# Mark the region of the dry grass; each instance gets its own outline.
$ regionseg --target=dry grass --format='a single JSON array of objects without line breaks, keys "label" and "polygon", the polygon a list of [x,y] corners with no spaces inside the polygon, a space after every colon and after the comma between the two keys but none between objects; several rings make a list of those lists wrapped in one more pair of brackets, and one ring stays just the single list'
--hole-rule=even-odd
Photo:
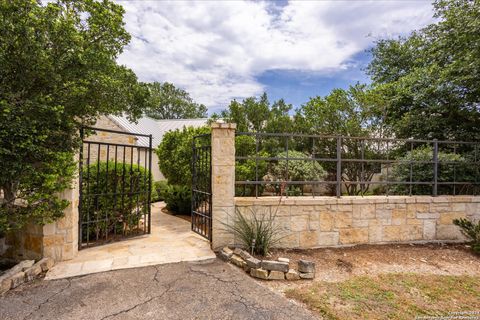
[{"label": "dry grass", "polygon": [[314,282],[309,285],[286,290],[285,293],[287,297],[295,299],[305,304],[309,308],[327,319],[413,319],[417,316],[424,315],[445,315],[449,312],[470,311],[480,311],[480,276],[423,275],[408,273],[391,273],[372,276],[357,276],[341,282]]}]

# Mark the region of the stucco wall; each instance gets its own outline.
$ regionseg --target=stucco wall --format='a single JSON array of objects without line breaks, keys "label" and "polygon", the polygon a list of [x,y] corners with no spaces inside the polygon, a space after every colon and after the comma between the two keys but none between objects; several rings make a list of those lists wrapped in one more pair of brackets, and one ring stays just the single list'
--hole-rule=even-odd
[{"label": "stucco wall", "polygon": [[281,241],[277,246],[287,248],[308,248],[362,244],[374,244],[404,242],[446,241],[462,241],[466,240],[457,227],[451,223],[454,218],[469,218],[480,219],[480,197],[468,196],[442,196],[438,197],[420,196],[407,197],[395,196],[370,196],[368,197],[344,197],[340,198],[324,197],[315,198],[309,197],[298,197],[284,198],[279,201],[279,197],[250,198],[244,197],[235,199],[235,208],[243,214],[248,214],[252,210],[258,213],[276,212],[275,223],[278,227]]}]

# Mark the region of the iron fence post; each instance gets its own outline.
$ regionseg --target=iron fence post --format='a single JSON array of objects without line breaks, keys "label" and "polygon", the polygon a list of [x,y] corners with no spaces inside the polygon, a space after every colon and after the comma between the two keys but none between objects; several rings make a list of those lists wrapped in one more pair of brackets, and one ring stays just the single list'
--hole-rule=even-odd
[{"label": "iron fence post", "polygon": [[79,161],[79,181],[78,179],[79,187],[79,194],[78,211],[79,215],[78,222],[78,248],[81,248],[82,242],[82,204],[83,200],[82,195],[83,189],[82,191],[83,180],[82,182],[83,168],[83,150],[84,144],[83,146],[84,134],[84,129],[82,126],[80,129],[80,136],[81,142],[80,140]]},{"label": "iron fence post", "polygon": [[148,199],[148,217],[149,215],[148,224],[148,234],[151,234],[151,219],[152,221],[151,212],[151,203],[152,183],[152,151],[153,153],[152,146],[152,141],[153,137],[151,133],[149,136],[149,156],[148,154],[149,160],[149,164],[148,168],[149,172]]},{"label": "iron fence post", "polygon": [[[255,180],[258,181],[258,160],[259,146],[258,142],[259,136],[257,135],[255,135],[255,141],[256,147],[255,145],[256,150],[255,165]],[[258,185],[259,184],[255,183],[255,195],[257,199],[258,197]]]},{"label": "iron fence post", "polygon": [[434,145],[433,152],[433,161],[434,165],[433,169],[434,177],[433,192],[433,196],[437,196],[438,192],[438,143],[437,139],[434,139],[433,144]]},{"label": "iron fence post", "polygon": [[193,232],[194,228],[194,216],[193,212],[195,211],[195,195],[194,191],[196,183],[196,166],[195,168],[196,158],[195,137],[193,137],[192,140],[192,149],[191,170],[192,174],[191,191],[191,229]]},{"label": "iron fence post", "polygon": [[341,136],[337,136],[337,143],[336,150],[337,154],[336,183],[336,195],[339,199],[341,196],[341,146],[342,140]]}]

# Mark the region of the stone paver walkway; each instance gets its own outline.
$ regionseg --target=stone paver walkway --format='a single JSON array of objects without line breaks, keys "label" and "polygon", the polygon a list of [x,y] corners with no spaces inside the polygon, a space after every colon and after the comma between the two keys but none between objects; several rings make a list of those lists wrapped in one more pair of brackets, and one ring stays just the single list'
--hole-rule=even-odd
[{"label": "stone paver walkway", "polygon": [[164,206],[163,202],[152,205],[152,234],[101,246],[81,250],[76,258],[56,264],[47,274],[46,279],[50,280],[70,277],[106,271],[185,261],[197,261],[215,258],[215,254],[211,251],[209,242],[205,239],[191,231],[190,222],[161,212]]},{"label": "stone paver walkway", "polygon": [[223,319],[286,320],[315,320],[314,316],[308,311],[277,293],[261,285],[237,268],[216,259],[203,262],[187,262],[105,272],[79,277],[49,281],[40,280],[20,286],[6,293],[0,300],[0,320],[43,320],[47,319],[62,320],[155,320]]}]

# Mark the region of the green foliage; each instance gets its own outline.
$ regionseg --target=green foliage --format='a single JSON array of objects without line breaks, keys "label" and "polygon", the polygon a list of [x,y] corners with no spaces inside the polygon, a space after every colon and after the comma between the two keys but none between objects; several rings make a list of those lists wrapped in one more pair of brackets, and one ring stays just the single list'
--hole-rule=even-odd
[{"label": "green foliage", "polygon": [[164,180],[160,180],[162,181],[156,181],[153,183],[152,194],[152,202],[164,201],[164,192],[168,185],[168,182]]},{"label": "green foliage", "polygon": [[383,40],[379,41],[372,51],[373,59],[368,68],[368,72],[372,77],[377,91],[385,98],[386,104],[382,111],[389,127],[395,130],[397,137],[448,140],[471,140],[480,138],[480,113],[478,107],[480,100],[480,56],[479,52],[480,36],[480,2],[467,0],[435,0],[434,6],[436,22],[404,38]]},{"label": "green foliage", "polygon": [[146,114],[155,119],[176,119],[199,118],[205,118],[207,115],[207,108],[201,104],[195,103],[188,93],[184,90],[177,88],[172,84],[167,82],[164,83],[155,82],[151,83],[147,83],[146,85],[149,91],[149,95]]},{"label": "green foliage", "polygon": [[[431,147],[426,146],[406,153],[406,155],[396,159],[403,162],[394,164],[389,174],[389,179],[393,181],[402,182],[431,182],[434,180],[433,157],[433,151]],[[461,155],[439,151],[438,156],[439,165],[438,168],[438,182],[445,182],[475,182],[473,169],[461,164],[466,160]],[[412,185],[412,194],[425,195],[432,193],[432,184],[426,185]],[[395,185],[390,189],[393,193],[402,194],[409,194],[410,186],[406,185]],[[453,185],[438,185],[438,194],[453,194]],[[456,194],[469,193],[468,186],[460,185],[456,185]],[[416,163],[409,163],[411,161]]]},{"label": "green foliage", "polygon": [[[324,179],[326,175],[326,172],[323,168],[317,161],[309,160],[311,158],[301,152],[290,150],[288,154],[288,158],[295,158],[299,160],[288,160],[288,172],[287,169],[287,160],[278,160],[278,162],[272,166],[270,172],[274,178],[275,181],[320,181]],[[287,158],[287,152],[282,152],[277,155],[278,158]]]},{"label": "green foliage", "polygon": [[249,252],[251,252],[253,248],[254,253],[264,256],[266,256],[271,248],[281,240],[282,236],[282,232],[279,226],[275,223],[278,207],[274,210],[270,208],[264,212],[259,212],[257,208],[248,207],[248,213],[242,213],[237,206],[233,215],[231,224],[222,223],[228,231],[233,233],[243,246]]},{"label": "green foliage", "polygon": [[472,250],[477,253],[480,254],[480,220],[476,223],[473,222],[469,220],[463,218],[461,219],[455,219],[454,218],[453,223],[461,228],[462,233],[472,241]]},{"label": "green foliage", "polygon": [[286,104],[282,98],[271,105],[265,92],[258,100],[256,97],[251,97],[244,99],[241,103],[234,100],[229,105],[227,110],[223,110],[220,115],[214,114],[212,117],[213,119],[220,118],[228,122],[237,123],[237,131],[242,132],[293,132],[292,120],[289,113],[292,109],[292,104]]},{"label": "green foliage", "polygon": [[[346,137],[341,141],[343,158],[361,159],[362,155],[368,160],[379,156],[379,150],[374,145],[353,139],[347,137],[384,137],[389,134],[383,126],[383,115],[377,111],[384,103],[383,97],[365,85],[356,84],[347,90],[335,89],[328,95],[324,97],[316,97],[312,98],[298,109],[295,115],[295,125],[296,131],[307,134],[328,135],[341,135]],[[378,168],[372,164],[363,166],[353,162],[343,162],[342,167],[342,178],[345,182],[346,190],[349,195],[357,195],[368,190],[369,184],[362,185],[356,183],[352,183],[348,181],[370,181]],[[296,149],[301,150],[320,158],[336,158],[337,139],[333,138],[316,139],[314,144],[311,140],[296,140]],[[323,164],[330,177],[336,177],[336,164],[332,162]],[[330,188],[334,188],[333,184]]]},{"label": "green foliage", "polygon": [[[235,141],[236,155],[241,156],[245,156],[252,157],[248,159],[237,160],[235,167],[235,179],[238,181],[249,181],[262,180],[267,173],[268,162],[264,160],[255,160],[255,154],[256,148],[254,136],[236,136]],[[244,185],[244,186],[237,186],[236,194],[240,196],[251,196],[255,195],[255,187],[253,186]],[[260,151],[257,157],[269,157],[268,153],[264,151]],[[262,189],[260,186],[260,192]]]},{"label": "green foliage", "polygon": [[31,1],[0,1],[0,129],[0,160],[2,171],[0,178],[0,190],[4,195],[0,205],[0,233],[20,228],[27,222],[43,224],[62,216],[62,212],[68,203],[57,198],[58,193],[69,186],[74,174],[75,163],[73,155],[79,146],[78,128],[83,124],[92,124],[100,115],[125,113],[133,118],[141,114],[142,103],[146,94],[145,88],[137,83],[136,75],[125,67],[117,64],[116,59],[131,38],[124,28],[122,7],[110,1],[81,0],[77,1],[59,1],[47,4]]},{"label": "green foliage", "polygon": [[90,196],[82,198],[81,209],[80,214],[84,222],[98,220],[103,220],[100,222],[83,228],[82,238],[86,240],[87,232],[90,239],[94,239],[114,232],[118,234],[125,232],[134,230],[137,226],[143,215],[148,213],[148,185],[152,178],[148,170],[141,166],[124,163],[115,163],[114,161],[104,162],[102,161],[83,168],[84,175],[82,181],[84,193],[89,195],[96,194],[104,194],[97,197]]},{"label": "green foliage", "polygon": [[375,133],[376,136],[383,136],[382,127],[382,116],[378,114],[376,108],[384,103],[382,97],[365,85],[357,84],[347,90],[341,89],[335,89],[328,95],[324,97],[317,96],[311,99],[297,110],[295,116],[295,127],[297,132],[322,135],[340,135],[356,137],[370,136]]},{"label": "green foliage", "polygon": [[190,214],[191,210],[191,190],[189,187],[182,185],[167,185],[167,187],[163,190],[163,194],[164,200],[166,204],[167,209],[174,213],[179,214]]},{"label": "green foliage", "polygon": [[192,182],[191,162],[193,155],[192,145],[194,136],[204,134],[210,133],[210,128],[206,127],[195,128],[191,127],[184,127],[182,130],[178,129],[174,131],[169,131],[164,135],[161,143],[155,151],[159,159],[160,170],[167,179],[169,184],[174,184],[186,186],[190,186]]}]

